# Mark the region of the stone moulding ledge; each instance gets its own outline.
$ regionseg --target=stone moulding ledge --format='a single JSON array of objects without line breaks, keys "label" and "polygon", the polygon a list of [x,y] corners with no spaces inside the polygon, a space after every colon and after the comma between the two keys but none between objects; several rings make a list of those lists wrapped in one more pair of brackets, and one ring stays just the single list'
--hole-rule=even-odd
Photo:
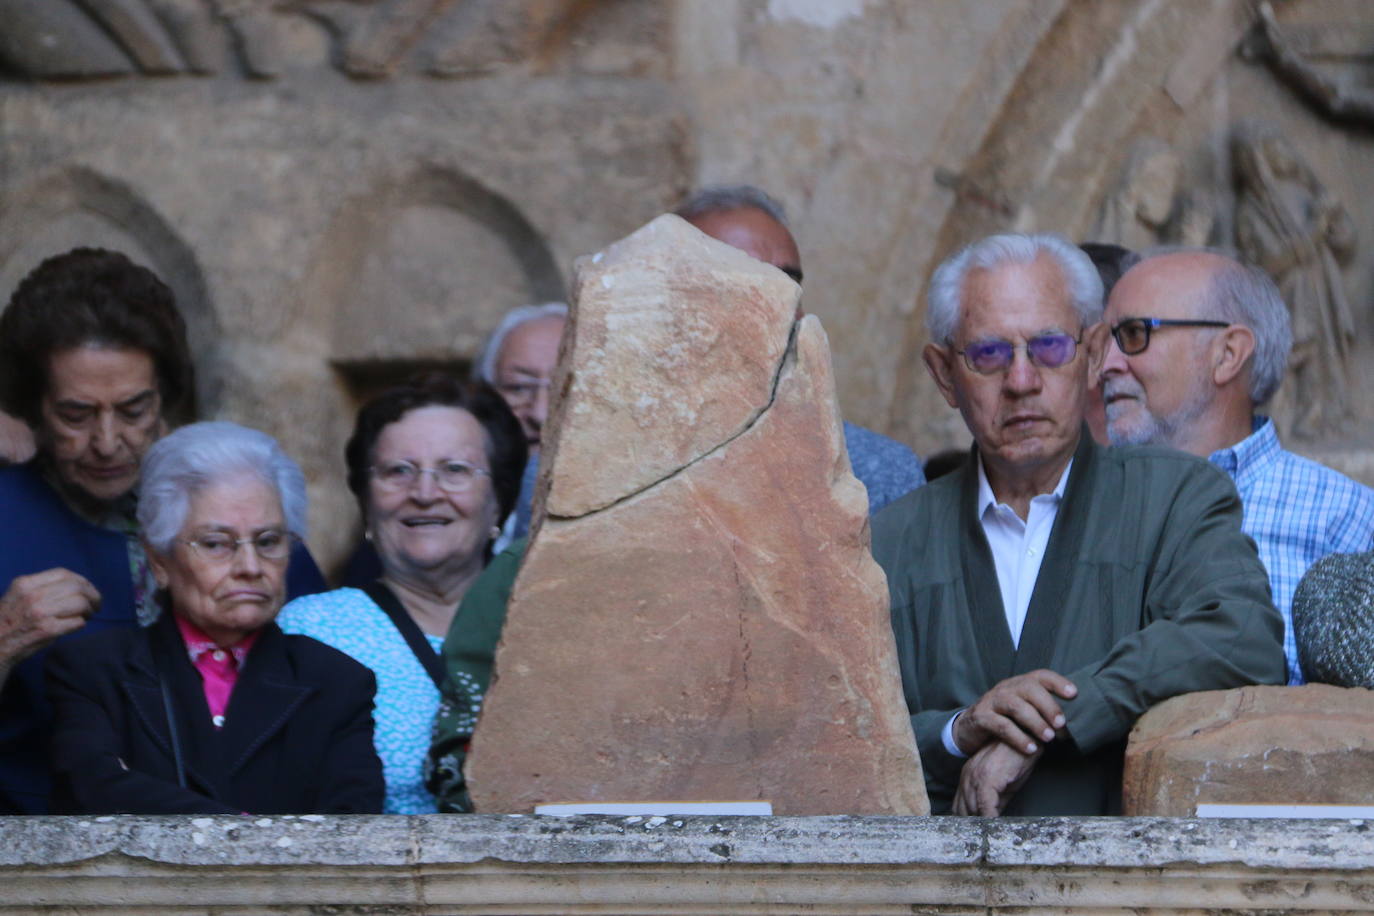
[{"label": "stone moulding ledge", "polygon": [[553,522],[573,522],[579,519],[592,517],[629,502],[660,487],[700,463],[717,455],[756,427],[775,403],[783,377],[797,362],[797,341],[803,319],[791,323],[787,342],[774,369],[767,397],[764,403],[758,407],[740,427],[711,448],[665,475],[615,499],[576,515],[547,514],[547,520]]},{"label": "stone moulding ledge", "polygon": [[1374,912],[1374,829],[1362,820],[1210,820],[1151,818],[1051,818],[991,820],[912,817],[546,817],[499,815],[437,815],[417,817],[0,817],[0,913],[385,913],[389,914],[540,913],[1023,913]]}]

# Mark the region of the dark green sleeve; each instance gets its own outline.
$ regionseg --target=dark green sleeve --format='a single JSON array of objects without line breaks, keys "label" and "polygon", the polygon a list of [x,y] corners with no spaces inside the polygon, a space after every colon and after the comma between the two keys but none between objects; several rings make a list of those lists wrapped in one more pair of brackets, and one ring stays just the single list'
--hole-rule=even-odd
[{"label": "dark green sleeve", "polygon": [[[950,810],[965,759],[950,754],[944,747],[942,735],[945,724],[958,709],[927,709],[917,668],[920,653],[917,603],[926,604],[934,599],[929,589],[918,592],[913,581],[913,567],[928,575],[932,573],[930,553],[913,539],[913,532],[928,533],[930,529],[924,515],[917,515],[918,522],[912,523],[913,513],[919,511],[909,500],[881,511],[873,521],[873,554],[888,579],[892,625],[904,695],[920,758],[924,779],[933,814],[946,813]],[[935,613],[956,614],[960,609],[948,606]],[[941,573],[932,578],[946,578]]]},{"label": "dark green sleeve", "polygon": [[[933,814],[949,813],[966,759],[950,754],[945,748],[942,736],[946,723],[961,707],[931,709],[928,697],[923,696],[923,682],[916,669],[919,650],[915,617],[911,603],[904,594],[890,612],[902,678],[902,687],[921,762],[922,771]],[[958,608],[945,606],[934,611],[936,615],[958,613]],[[969,685],[968,690],[976,695],[978,685]],[[931,597],[928,592],[923,597],[928,601]]]},{"label": "dark green sleeve", "polygon": [[1142,628],[1119,641],[1105,658],[1065,674],[1080,690],[1075,700],[1063,702],[1068,731],[1081,752],[1089,753],[1126,735],[1140,715],[1157,703],[1180,694],[1258,684],[1283,684],[1286,676],[1281,619],[1271,600],[1268,577],[1251,540],[1240,530],[1241,506],[1233,485],[1221,473],[1202,465],[1187,472],[1174,498],[1158,508],[1167,515],[1165,533],[1145,586]]},{"label": "dark green sleeve", "polygon": [[468,747],[491,677],[494,655],[504,621],[508,602],[526,545],[526,539],[520,539],[493,559],[464,596],[444,641],[443,656],[447,674],[441,690],[441,700],[433,728],[431,749],[426,764],[426,786],[436,798],[440,812],[469,812],[471,808],[462,771]]},{"label": "dark green sleeve", "polygon": [[932,814],[945,814],[950,812],[966,758],[953,756],[945,747],[942,736],[946,722],[959,710],[929,710],[909,716],[915,733],[928,797]]}]

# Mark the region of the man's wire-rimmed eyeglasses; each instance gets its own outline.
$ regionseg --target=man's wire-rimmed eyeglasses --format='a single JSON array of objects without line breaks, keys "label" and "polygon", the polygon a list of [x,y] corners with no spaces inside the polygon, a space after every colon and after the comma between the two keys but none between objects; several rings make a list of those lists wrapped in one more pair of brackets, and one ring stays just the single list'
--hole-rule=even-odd
[{"label": "man's wire-rimmed eyeglasses", "polygon": [[547,392],[551,386],[551,379],[524,379],[517,381],[496,383],[495,387],[505,398],[509,404],[516,407],[527,405],[535,401],[541,393]]},{"label": "man's wire-rimmed eyeglasses", "polygon": [[1081,330],[1077,338],[1062,332],[1046,333],[1033,336],[1023,345],[1017,345],[1003,339],[975,341],[954,352],[962,356],[969,369],[979,374],[990,375],[1006,370],[1013,363],[1015,350],[1024,349],[1031,363],[1039,367],[1052,369],[1062,367],[1073,360],[1082,338]]}]

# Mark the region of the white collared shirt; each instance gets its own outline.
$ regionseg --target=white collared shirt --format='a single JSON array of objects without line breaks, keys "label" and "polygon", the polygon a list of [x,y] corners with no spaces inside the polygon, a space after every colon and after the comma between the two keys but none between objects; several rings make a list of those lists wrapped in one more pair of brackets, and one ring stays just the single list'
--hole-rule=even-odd
[{"label": "white collared shirt", "polygon": [[1071,458],[1052,493],[1036,495],[1030,502],[1027,520],[1023,521],[1009,505],[997,502],[989,483],[980,457],[978,461],[979,490],[977,512],[990,548],[996,570],[1010,637],[1013,645],[1018,647],[1022,629],[1048,541],[1062,501],[1072,464]]},{"label": "white collared shirt", "polygon": [[[978,516],[989,545],[997,575],[1004,612],[1012,644],[1017,647],[1046,548],[1063,498],[1073,461],[1069,462],[1052,492],[1035,496],[1030,503],[1027,518],[1024,522],[1008,504],[997,502],[989,482],[980,456],[978,460]],[[966,757],[953,741],[953,724],[959,712],[948,720],[942,732],[943,743],[947,751],[957,757]]]}]

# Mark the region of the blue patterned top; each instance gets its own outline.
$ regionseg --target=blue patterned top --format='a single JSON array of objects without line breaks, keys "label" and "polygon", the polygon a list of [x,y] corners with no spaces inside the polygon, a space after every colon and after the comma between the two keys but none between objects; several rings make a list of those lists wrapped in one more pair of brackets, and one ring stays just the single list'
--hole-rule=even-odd
[{"label": "blue patterned top", "polygon": [[888,437],[846,421],[842,425],[852,470],[855,476],[865,487],[868,493],[870,515],[875,514],[891,502],[926,483],[921,460],[910,448]]},{"label": "blue patterned top", "polygon": [[[284,632],[309,636],[338,649],[372,670],[377,679],[374,743],[382,762],[386,789],[384,814],[420,814],[437,812],[436,800],[423,786],[423,767],[431,744],[431,731],[440,700],[439,692],[390,618],[361,590],[346,588],[296,599],[285,606],[275,620]],[[424,634],[437,655],[442,650],[443,638]]]},{"label": "blue patterned top", "polygon": [[1256,541],[1261,559],[1269,575],[1273,599],[1284,620],[1284,647],[1289,673],[1289,684],[1305,683],[1299,663],[1291,613],[1293,595],[1303,575],[1315,561],[1329,554],[1363,552],[1374,547],[1374,491],[1323,465],[1282,449],[1272,422],[1268,418],[1256,416],[1252,434],[1234,446],[1211,453],[1209,460],[1232,477],[1243,503],[1243,531]]}]

